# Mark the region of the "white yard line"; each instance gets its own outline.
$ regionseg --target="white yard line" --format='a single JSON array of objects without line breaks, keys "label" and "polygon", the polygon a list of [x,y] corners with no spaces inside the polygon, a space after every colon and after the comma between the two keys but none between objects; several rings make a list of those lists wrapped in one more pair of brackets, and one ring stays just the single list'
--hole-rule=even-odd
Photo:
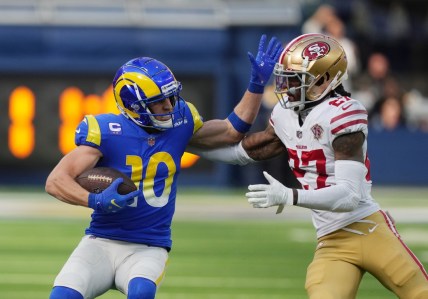
[{"label": "white yard line", "polygon": [[[255,209],[250,206],[243,195],[226,195],[214,196],[208,190],[207,194],[188,194],[184,193],[178,196],[177,200],[175,218],[177,220],[210,220],[259,219],[275,221],[302,220],[310,221],[310,210],[298,207],[286,207],[282,214],[275,215],[276,209],[272,208],[264,209]],[[65,204],[42,192],[36,192],[32,193],[28,192],[21,193],[13,192],[0,192],[0,219],[15,218],[80,218],[89,219],[91,210],[87,208]],[[428,203],[423,206],[400,207],[396,206],[389,207],[383,204],[383,209],[388,210],[394,219],[400,223],[428,223]]]}]

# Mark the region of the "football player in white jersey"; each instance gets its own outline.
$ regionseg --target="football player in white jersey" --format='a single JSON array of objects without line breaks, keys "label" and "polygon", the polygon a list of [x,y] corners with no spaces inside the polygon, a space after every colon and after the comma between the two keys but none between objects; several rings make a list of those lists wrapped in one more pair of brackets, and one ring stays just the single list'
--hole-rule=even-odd
[{"label": "football player in white jersey", "polygon": [[367,111],[361,103],[351,98],[349,93],[344,90],[342,83],[346,78],[347,62],[344,50],[336,40],[321,34],[305,34],[294,39],[285,47],[274,70],[275,80],[275,93],[280,101],[274,108],[267,128],[263,131],[248,135],[237,146],[199,153],[209,159],[241,165],[260,160],[268,159],[287,151],[289,156],[289,164],[302,187],[298,190],[286,187],[264,171],[268,184],[250,185],[246,195],[250,204],[257,209],[278,206],[278,213],[285,206],[292,205],[311,209],[313,222],[317,232],[318,243],[313,260],[308,268],[305,286],[310,299],[349,299],[356,298],[358,287],[364,274],[368,271],[385,286],[400,298],[419,299],[428,298],[428,276],[423,266],[400,238],[393,221],[379,206],[371,195],[370,163],[367,154]]}]

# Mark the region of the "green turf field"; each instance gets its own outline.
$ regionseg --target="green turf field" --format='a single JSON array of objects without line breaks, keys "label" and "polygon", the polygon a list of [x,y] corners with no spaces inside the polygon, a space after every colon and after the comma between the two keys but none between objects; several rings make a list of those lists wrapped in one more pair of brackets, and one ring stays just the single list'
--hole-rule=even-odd
[{"label": "green turf field", "polygon": [[[273,220],[267,217],[243,219],[239,213],[226,219],[210,217],[203,221],[195,217],[187,217],[178,202],[178,215],[173,225],[173,235],[174,245],[165,279],[158,292],[157,299],[210,299],[244,299],[275,298],[294,299],[305,298],[304,283],[306,268],[311,259],[315,243],[315,234],[310,222],[305,219],[287,219],[287,214]],[[48,297],[53,280],[68,256],[79,241],[87,224],[86,215],[73,217],[54,217],[49,213],[38,217],[0,215],[0,298],[9,299],[44,299]],[[403,238],[424,264],[428,267],[428,252],[427,221],[414,223],[406,221],[398,226]],[[357,298],[362,299],[380,299],[395,298],[370,276],[366,274]],[[223,205],[226,215],[228,210],[228,204],[233,207],[238,205],[236,199],[228,200],[229,196],[223,196],[215,203]],[[116,291],[111,291],[99,298],[109,299],[126,297]],[[428,206],[424,201],[410,197],[408,202],[410,206]],[[190,195],[182,202],[193,206],[201,194]],[[208,213],[210,206],[207,201],[202,200],[200,205],[206,209],[200,213]],[[391,206],[403,205],[402,202],[396,202],[392,198]],[[67,210],[68,206],[60,203],[61,208]],[[23,199],[22,204],[30,202],[30,199]],[[46,198],[36,200],[43,204]],[[4,199],[4,194],[0,199],[0,204]]]}]

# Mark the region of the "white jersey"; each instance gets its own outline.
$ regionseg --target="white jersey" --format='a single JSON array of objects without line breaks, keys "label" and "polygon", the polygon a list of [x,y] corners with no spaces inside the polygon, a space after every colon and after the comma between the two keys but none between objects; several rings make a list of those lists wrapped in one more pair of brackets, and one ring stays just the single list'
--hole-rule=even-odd
[{"label": "white jersey", "polygon": [[[278,104],[274,107],[271,117],[270,122],[274,129],[276,134],[287,148],[289,156],[289,163],[292,170],[304,189],[313,190],[335,185],[335,178],[334,169],[335,165],[334,152],[332,145],[334,139],[343,134],[360,131],[367,137],[368,133],[367,122],[367,111],[361,103],[348,97],[335,97],[327,100],[314,107],[307,116],[301,127],[299,123],[298,114],[290,109],[284,109]],[[367,173],[362,188],[361,197],[358,207],[350,212],[336,212],[317,210],[312,209],[312,220],[317,232],[317,238],[342,228],[367,216],[379,210],[379,206],[371,196],[370,164],[367,155],[367,138],[363,146]]]}]

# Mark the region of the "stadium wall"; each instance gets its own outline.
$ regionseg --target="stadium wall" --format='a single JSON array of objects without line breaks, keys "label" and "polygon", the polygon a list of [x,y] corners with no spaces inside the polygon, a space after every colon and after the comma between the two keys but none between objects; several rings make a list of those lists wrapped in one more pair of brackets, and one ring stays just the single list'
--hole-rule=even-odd
[{"label": "stadium wall", "polygon": [[[201,107],[201,113],[209,117],[225,118],[240,98],[247,86],[250,69],[247,54],[248,50],[256,54],[259,37],[263,32],[270,36],[274,35],[286,42],[300,33],[300,27],[296,24],[288,26],[233,26],[222,28],[193,29],[189,28],[157,28],[49,26],[0,26],[0,77],[13,79],[36,77],[41,78],[38,84],[45,84],[43,78],[67,76],[78,76],[83,80],[97,76],[110,80],[119,66],[130,59],[139,56],[152,56],[164,62],[171,67],[178,79],[199,77],[206,78],[208,91],[200,91],[207,97],[193,101],[197,107]],[[383,184],[424,185],[428,184],[428,160],[426,156],[428,149],[428,135],[417,132],[402,131],[397,133],[384,133],[372,132],[369,138],[369,154],[373,166],[372,174],[375,184]],[[5,142],[0,151],[0,184],[43,184],[47,174],[53,166],[53,161],[48,161],[41,165],[26,161],[15,161],[7,153]],[[199,168],[184,170],[181,179],[183,185],[201,185],[238,186],[243,183],[239,178],[243,170],[230,166],[218,164],[210,164],[201,160]],[[7,140],[9,122],[5,114],[0,121],[0,140]],[[46,113],[49,103],[42,97],[37,104],[40,112]],[[1,111],[7,111],[6,101],[2,98]],[[42,115],[46,119],[52,115]]]}]

